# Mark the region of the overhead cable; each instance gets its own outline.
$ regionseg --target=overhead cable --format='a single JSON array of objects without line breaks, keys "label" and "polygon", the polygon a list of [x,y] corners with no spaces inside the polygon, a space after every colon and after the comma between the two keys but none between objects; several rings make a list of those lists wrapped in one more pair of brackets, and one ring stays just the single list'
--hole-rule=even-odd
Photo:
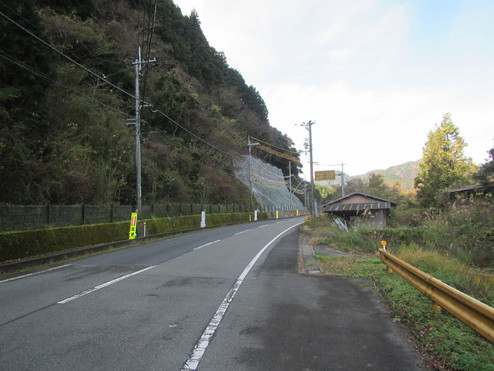
[{"label": "overhead cable", "polygon": [[23,63],[4,53],[0,51],[0,57],[28,71],[37,76],[61,87],[65,89],[73,92],[79,95],[91,100],[104,107],[119,113],[128,117],[128,113],[121,110],[112,106],[102,102],[93,97],[81,92],[74,88],[60,81],[37,70],[30,66]]},{"label": "overhead cable", "polygon": [[53,50],[57,53],[84,70],[99,79],[132,98],[135,99],[135,96],[116,85],[107,80],[103,77],[92,71],[73,59],[62,52],[30,31],[0,11],[0,15],[10,22],[12,23],[42,43],[46,46]]}]

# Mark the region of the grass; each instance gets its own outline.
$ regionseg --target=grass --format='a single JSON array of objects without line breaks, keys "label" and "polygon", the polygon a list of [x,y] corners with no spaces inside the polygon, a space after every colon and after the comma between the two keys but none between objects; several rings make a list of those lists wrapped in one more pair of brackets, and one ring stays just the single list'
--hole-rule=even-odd
[{"label": "grass", "polygon": [[414,246],[399,250],[397,256],[425,272],[446,283],[478,299],[491,306],[494,304],[494,276],[490,274],[486,274],[482,270],[466,265],[458,259],[453,257],[447,257],[437,252],[421,249]]},{"label": "grass", "polygon": [[[355,231],[348,236],[340,236],[348,232],[341,232],[328,228],[328,221],[324,221],[313,221],[314,231],[311,224],[304,225],[303,231],[313,236],[317,235],[319,243],[323,243],[336,248],[356,253],[367,252],[360,257],[336,256],[317,253],[315,257],[324,273],[367,280],[384,300],[389,309],[392,320],[406,328],[423,354],[429,368],[440,370],[494,371],[494,345],[447,312],[435,313],[432,308],[433,302],[396,274],[388,274],[385,267],[378,257],[375,247],[369,248],[361,246],[366,237],[359,237]],[[392,247],[392,252],[409,263],[468,294],[491,305],[494,301],[494,277],[465,264],[458,259],[443,255],[436,251],[425,250],[416,245]],[[328,230],[328,236],[324,238],[324,229]],[[352,246],[354,240],[356,244]]]}]

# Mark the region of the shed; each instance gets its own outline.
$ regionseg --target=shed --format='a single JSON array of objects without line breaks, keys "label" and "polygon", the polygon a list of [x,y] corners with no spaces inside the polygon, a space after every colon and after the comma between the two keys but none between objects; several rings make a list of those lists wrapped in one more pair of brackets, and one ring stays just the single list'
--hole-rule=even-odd
[{"label": "shed", "polygon": [[451,189],[444,192],[448,195],[449,199],[453,201],[459,198],[468,198],[471,196],[476,196],[483,195],[484,189],[483,185],[478,184],[474,185],[473,185],[462,187],[463,188]]},{"label": "shed", "polygon": [[391,207],[396,205],[396,202],[366,194],[356,192],[332,201],[322,206],[322,211],[343,219],[351,226],[365,226],[381,228],[386,227],[387,218],[391,209]]}]

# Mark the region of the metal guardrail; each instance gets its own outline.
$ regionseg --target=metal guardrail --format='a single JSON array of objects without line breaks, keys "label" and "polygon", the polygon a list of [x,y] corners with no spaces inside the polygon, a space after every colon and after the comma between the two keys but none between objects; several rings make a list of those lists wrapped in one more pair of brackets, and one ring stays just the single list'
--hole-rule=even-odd
[{"label": "metal guardrail", "polygon": [[437,305],[450,313],[494,344],[494,309],[435,278],[425,273],[408,263],[398,258],[390,253],[386,250],[386,241],[382,242],[383,248],[378,249],[381,261],[388,266],[388,268],[395,272],[420,291],[434,301]]}]

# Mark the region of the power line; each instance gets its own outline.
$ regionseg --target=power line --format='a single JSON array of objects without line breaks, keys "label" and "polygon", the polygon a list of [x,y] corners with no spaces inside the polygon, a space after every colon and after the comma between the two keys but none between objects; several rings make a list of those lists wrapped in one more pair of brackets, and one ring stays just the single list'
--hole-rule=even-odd
[{"label": "power line", "polygon": [[37,70],[32,67],[21,62],[12,57],[7,54],[0,52],[0,57],[18,66],[47,81],[57,85],[65,89],[73,92],[79,95],[91,100],[96,103],[104,107],[117,112],[123,115],[128,116],[126,112],[102,102],[93,97],[81,92],[74,88],[44,73]]},{"label": "power line", "polygon": [[[104,78],[73,59],[62,52],[30,31],[6,15],[2,12],[0,12],[0,15],[6,19],[13,24],[20,28],[34,38],[57,53],[76,65],[97,78],[115,88],[131,98],[136,99],[136,96],[128,92],[114,84]],[[179,127],[194,137],[209,146],[215,149],[228,155],[233,157],[233,155],[217,147],[203,139],[186,128],[161,111],[159,110],[152,110],[153,112],[157,112],[161,114],[172,122]],[[144,105],[153,106],[153,105],[141,99],[138,100]]]},{"label": "power line", "polygon": [[[0,11],[0,15],[13,24],[49,48],[90,74],[128,96],[136,100],[136,96],[117,86],[106,79],[65,54],[24,27]],[[77,94],[85,97],[105,107],[118,112],[124,115],[128,115],[127,113],[101,102],[94,98],[82,93],[75,89],[38,71],[11,58],[6,55],[2,55],[3,58],[11,61],[21,67],[28,70],[39,77],[44,78]],[[193,137],[210,147],[228,156],[240,158],[240,156],[225,151],[216,146],[197,135],[160,110],[151,110],[155,113],[159,113]],[[154,1],[154,11],[152,24],[149,38],[148,39],[148,51],[149,53],[151,42],[151,34],[154,30],[157,6],[157,0]],[[277,146],[264,141],[260,141],[262,142],[281,149],[288,152],[297,153]],[[139,100],[143,105],[154,106],[140,98]]]},{"label": "power line", "polygon": [[[74,88],[27,65],[0,51],[0,57],[16,65],[49,82],[60,86],[65,89],[84,97],[93,101],[104,107],[119,113],[125,116],[129,116],[127,113],[109,105],[98,100],[86,94],[81,92]],[[192,158],[189,158],[180,154],[176,155],[184,159],[189,160],[201,166],[206,167],[218,172],[226,176],[236,178],[233,174],[229,173],[222,169],[220,169],[211,165],[200,162]],[[207,154],[203,153],[202,155],[214,161],[221,161],[221,159],[216,159],[212,157]]]},{"label": "power line", "polygon": [[158,113],[160,114],[185,131],[197,139],[209,146],[229,156],[234,157],[240,157],[240,156],[232,154],[223,150],[208,142],[192,132],[188,129],[183,126],[166,114],[160,110],[156,109],[154,109],[150,110],[154,113]]},{"label": "power line", "polygon": [[[147,46],[145,54],[145,59],[149,60],[150,59],[151,49],[152,38],[154,34],[154,30],[155,26],[157,9],[157,0],[154,0],[154,7],[153,5],[154,10],[152,16],[152,22],[151,19],[151,9],[150,7],[149,16],[150,20],[147,28],[148,30],[148,38],[146,47]],[[142,99],[144,100],[145,99],[146,89],[147,85],[148,69],[146,69],[144,73],[143,80]]]},{"label": "power line", "polygon": [[62,52],[30,31],[0,11],[0,15],[13,24],[20,28],[27,33],[39,41],[43,44],[51,49],[68,60],[92,75],[108,84],[123,93],[134,99],[135,99],[135,96],[114,84],[104,78],[98,74],[92,71],[73,59]]}]

